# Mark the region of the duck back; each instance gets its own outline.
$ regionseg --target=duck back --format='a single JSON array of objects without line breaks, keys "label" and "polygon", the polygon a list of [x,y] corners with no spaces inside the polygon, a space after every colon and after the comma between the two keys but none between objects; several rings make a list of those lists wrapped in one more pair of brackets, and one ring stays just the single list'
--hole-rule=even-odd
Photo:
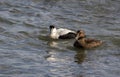
[{"label": "duck back", "polygon": [[91,48],[96,47],[102,44],[102,41],[94,39],[86,39],[85,42],[86,43],[84,47],[85,48]]}]

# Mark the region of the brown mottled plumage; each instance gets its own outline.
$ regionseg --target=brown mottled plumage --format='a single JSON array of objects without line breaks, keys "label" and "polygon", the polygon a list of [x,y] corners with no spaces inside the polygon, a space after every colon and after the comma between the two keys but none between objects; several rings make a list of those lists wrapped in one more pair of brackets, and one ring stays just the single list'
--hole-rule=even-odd
[{"label": "brown mottled plumage", "polygon": [[89,49],[95,47],[96,47],[102,44],[102,41],[94,39],[87,38],[84,36],[86,36],[84,31],[83,30],[79,30],[77,33],[76,40],[74,44],[75,47]]}]

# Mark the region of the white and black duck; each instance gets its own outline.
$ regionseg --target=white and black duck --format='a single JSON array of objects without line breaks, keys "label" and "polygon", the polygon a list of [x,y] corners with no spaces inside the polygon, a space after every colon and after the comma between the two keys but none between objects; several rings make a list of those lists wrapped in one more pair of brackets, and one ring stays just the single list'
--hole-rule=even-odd
[{"label": "white and black duck", "polygon": [[57,29],[54,25],[50,25],[49,27],[50,31],[50,36],[49,34],[50,38],[55,39],[72,39],[76,37],[76,32],[68,29],[61,28]]}]

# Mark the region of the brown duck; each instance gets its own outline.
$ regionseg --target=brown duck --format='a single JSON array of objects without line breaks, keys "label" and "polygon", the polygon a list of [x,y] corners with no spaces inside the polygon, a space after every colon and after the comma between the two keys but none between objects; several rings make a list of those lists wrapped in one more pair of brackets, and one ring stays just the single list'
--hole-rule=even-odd
[{"label": "brown duck", "polygon": [[80,31],[77,31],[76,41],[74,43],[74,47],[81,48],[83,48],[88,49],[96,47],[102,44],[102,41],[94,39],[86,38],[85,32],[82,30],[78,30]]}]

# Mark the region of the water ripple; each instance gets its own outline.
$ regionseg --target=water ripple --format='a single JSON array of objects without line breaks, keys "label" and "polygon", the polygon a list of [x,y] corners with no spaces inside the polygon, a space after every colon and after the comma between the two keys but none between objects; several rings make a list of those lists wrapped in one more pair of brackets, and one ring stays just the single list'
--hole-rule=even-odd
[{"label": "water ripple", "polygon": [[[120,76],[119,72],[120,70],[120,58],[119,60],[120,55],[119,50],[120,52],[120,38],[120,25],[119,27],[120,21],[120,8],[119,10],[120,5],[120,1],[118,0],[95,0],[97,1],[91,0],[52,0],[54,1],[46,0],[22,0],[24,1],[18,0],[0,0],[0,62],[1,60],[0,67],[0,76],[3,77],[102,77],[118,77]],[[62,27],[64,27],[69,29],[76,30],[75,31],[80,29],[85,30],[87,37],[92,38],[99,39],[103,41],[104,41],[103,45],[97,48],[88,50],[77,49],[73,47],[74,39],[68,40],[53,40],[48,37],[49,31],[49,25],[50,25],[52,24],[56,25],[57,28]]]}]

